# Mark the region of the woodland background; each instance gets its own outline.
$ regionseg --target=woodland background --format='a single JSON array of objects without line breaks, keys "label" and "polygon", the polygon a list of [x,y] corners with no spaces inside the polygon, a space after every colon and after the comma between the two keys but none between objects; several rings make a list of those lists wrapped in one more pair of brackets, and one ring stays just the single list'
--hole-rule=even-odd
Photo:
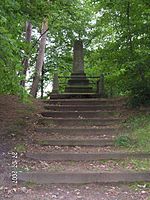
[{"label": "woodland background", "polygon": [[40,94],[41,98],[45,97],[49,94],[46,89],[49,84],[52,80],[54,72],[57,71],[60,76],[68,76],[72,68],[72,50],[74,39],[83,39],[85,50],[85,70],[88,76],[98,76],[103,72],[105,76],[105,86],[108,96],[118,96],[122,95],[131,97],[131,104],[135,106],[142,104],[146,104],[150,103],[150,48],[150,4],[149,0],[71,0],[36,0],[32,1],[20,0],[6,0],[1,2],[0,7],[0,94],[14,94],[19,96],[23,99],[27,99],[29,94],[35,97]]}]

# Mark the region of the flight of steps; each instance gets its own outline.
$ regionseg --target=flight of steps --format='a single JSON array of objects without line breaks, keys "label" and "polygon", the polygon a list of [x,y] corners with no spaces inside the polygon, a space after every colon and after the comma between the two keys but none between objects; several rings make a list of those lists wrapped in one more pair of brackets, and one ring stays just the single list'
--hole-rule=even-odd
[{"label": "flight of steps", "polygon": [[[32,144],[33,148],[28,151],[23,158],[25,162],[31,162],[31,170],[27,172],[20,172],[18,175],[18,180],[40,184],[47,184],[66,183],[70,184],[74,183],[78,183],[82,184],[87,183],[100,183],[105,184],[112,183],[128,183],[140,181],[145,182],[150,180],[150,172],[135,172],[120,168],[121,167],[113,167],[112,160],[118,161],[133,158],[137,159],[150,158],[150,154],[146,153],[140,153],[119,151],[115,146],[115,138],[121,131],[120,126],[121,122],[125,120],[124,114],[125,110],[124,105],[124,100],[120,99],[109,99],[87,98],[81,98],[79,99],[53,99],[45,102],[45,111],[42,112],[35,131],[35,136]],[[106,162],[106,169],[102,168]]]}]

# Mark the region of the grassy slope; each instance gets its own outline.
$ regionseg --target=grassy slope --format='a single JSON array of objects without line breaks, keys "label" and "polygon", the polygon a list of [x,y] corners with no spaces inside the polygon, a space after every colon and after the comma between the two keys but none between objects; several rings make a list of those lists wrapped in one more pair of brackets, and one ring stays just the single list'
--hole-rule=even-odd
[{"label": "grassy slope", "polygon": [[[124,125],[125,127],[125,132],[119,136],[118,137],[116,140],[116,146],[126,149],[130,151],[141,152],[150,152],[150,114],[144,113],[146,114],[137,114],[130,117],[129,118],[125,123]],[[131,168],[137,170],[150,170],[150,159],[137,160],[135,159],[128,159],[130,160],[123,161],[121,162],[123,166]]]},{"label": "grassy slope", "polygon": [[137,114],[139,115],[132,116],[126,121],[124,125],[125,127],[125,132],[117,138],[116,143],[119,146],[127,148],[131,150],[140,151],[150,152],[150,114]]}]

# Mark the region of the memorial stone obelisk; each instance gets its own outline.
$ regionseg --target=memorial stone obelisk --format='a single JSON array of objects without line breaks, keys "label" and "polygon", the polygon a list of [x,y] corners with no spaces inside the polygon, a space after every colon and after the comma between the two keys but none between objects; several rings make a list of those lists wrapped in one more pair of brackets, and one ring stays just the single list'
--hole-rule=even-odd
[{"label": "memorial stone obelisk", "polygon": [[78,74],[83,74],[84,72],[84,63],[83,48],[83,44],[81,40],[76,41],[74,42],[73,57],[73,73]]},{"label": "memorial stone obelisk", "polygon": [[92,92],[92,88],[89,86],[89,82],[84,72],[84,61],[83,46],[83,42],[81,40],[77,40],[74,42],[73,55],[73,67],[72,71],[71,78],[68,82],[68,86],[65,88],[65,92],[68,93],[90,93]]}]

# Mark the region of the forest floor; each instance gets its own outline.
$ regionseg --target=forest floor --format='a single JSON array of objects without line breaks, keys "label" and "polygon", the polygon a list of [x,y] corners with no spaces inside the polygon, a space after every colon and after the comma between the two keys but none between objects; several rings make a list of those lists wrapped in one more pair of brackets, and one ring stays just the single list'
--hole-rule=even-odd
[{"label": "forest floor", "polygon": [[[60,185],[38,186],[31,183],[14,185],[10,179],[9,174],[11,173],[13,162],[12,153],[16,151],[18,152],[17,158],[18,166],[21,161],[23,152],[26,151],[26,148],[30,148],[32,141],[32,135],[34,135],[34,130],[39,114],[43,109],[43,105],[41,101],[35,100],[31,103],[25,104],[21,103],[17,97],[9,95],[0,95],[0,134],[1,138],[0,149],[0,200],[10,199],[13,200],[51,200],[55,199],[70,200],[132,200],[150,200],[150,185],[145,183],[141,184],[117,185],[110,185],[88,184],[72,185],[58,184]],[[113,168],[117,168],[123,164],[116,165],[116,162],[109,163],[102,163],[101,166],[107,171],[109,167]],[[27,167],[34,167],[40,168],[44,164],[46,168],[47,163],[41,163],[35,167],[34,163],[30,162],[31,163],[21,163]],[[91,168],[95,169],[99,168],[99,164],[92,162]],[[126,167],[136,167],[129,162]],[[85,167],[87,167],[88,163],[85,163]],[[110,148],[105,150],[110,151]],[[78,148],[77,151],[81,151]]]}]

